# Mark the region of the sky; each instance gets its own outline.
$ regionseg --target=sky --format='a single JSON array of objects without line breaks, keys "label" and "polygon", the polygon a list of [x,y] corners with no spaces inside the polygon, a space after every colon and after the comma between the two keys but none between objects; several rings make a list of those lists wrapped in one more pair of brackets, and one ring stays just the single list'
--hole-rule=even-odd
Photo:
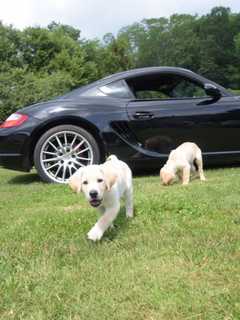
[{"label": "sky", "polygon": [[145,18],[168,17],[172,14],[177,13],[199,14],[199,15],[208,13],[215,6],[221,6],[230,7],[233,12],[240,12],[240,0],[169,0],[76,0],[0,0],[0,20],[5,24],[11,24],[15,27],[22,29],[28,26],[46,26],[53,21],[73,26],[81,30],[81,37],[89,39],[98,38],[102,39],[103,35],[109,32],[116,34],[120,28],[140,21]]}]

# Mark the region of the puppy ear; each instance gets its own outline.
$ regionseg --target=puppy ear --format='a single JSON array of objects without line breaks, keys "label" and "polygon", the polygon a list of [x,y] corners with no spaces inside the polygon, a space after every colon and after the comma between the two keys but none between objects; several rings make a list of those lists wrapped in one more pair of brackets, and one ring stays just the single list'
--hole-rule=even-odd
[{"label": "puppy ear", "polygon": [[116,182],[117,178],[117,174],[108,166],[104,167],[103,165],[102,170],[103,171],[106,185],[107,191],[110,191],[115,182]]},{"label": "puppy ear", "polygon": [[72,190],[77,193],[80,193],[82,188],[82,178],[83,168],[81,168],[75,172],[70,178],[68,182],[69,185]]}]

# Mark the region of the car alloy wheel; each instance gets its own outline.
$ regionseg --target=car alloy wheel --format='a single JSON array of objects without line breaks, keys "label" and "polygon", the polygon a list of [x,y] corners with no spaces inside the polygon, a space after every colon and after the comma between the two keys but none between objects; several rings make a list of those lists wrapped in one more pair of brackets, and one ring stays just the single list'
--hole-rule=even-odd
[{"label": "car alloy wheel", "polygon": [[56,182],[65,183],[74,172],[80,168],[93,163],[93,152],[92,148],[90,144],[81,134],[71,131],[62,131],[52,135],[46,140],[41,149],[40,154],[40,159],[41,165],[46,175],[51,179]]}]

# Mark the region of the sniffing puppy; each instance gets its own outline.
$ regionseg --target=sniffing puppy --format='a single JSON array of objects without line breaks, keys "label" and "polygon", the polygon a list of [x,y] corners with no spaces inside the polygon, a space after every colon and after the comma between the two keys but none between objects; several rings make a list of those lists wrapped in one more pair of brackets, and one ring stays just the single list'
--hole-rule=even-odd
[{"label": "sniffing puppy", "polygon": [[183,185],[187,185],[190,180],[190,173],[196,171],[195,165],[196,165],[199,173],[200,180],[204,181],[206,180],[203,172],[203,168],[202,153],[199,147],[194,143],[189,142],[185,142],[175,149],[171,151],[168,159],[166,163],[160,171],[160,178],[163,184],[167,185],[171,184],[176,177],[176,175],[181,179]]},{"label": "sniffing puppy", "polygon": [[95,241],[100,240],[105,232],[112,224],[119,212],[120,208],[120,198],[124,195],[126,204],[126,217],[133,217],[133,201],[132,196],[133,192],[132,179],[132,173],[127,164],[120,160],[114,155],[110,155],[103,165],[90,165],[79,169],[69,180],[69,184],[73,191],[79,193],[82,191],[92,207],[98,208],[102,215],[101,217],[88,233],[88,239]]}]

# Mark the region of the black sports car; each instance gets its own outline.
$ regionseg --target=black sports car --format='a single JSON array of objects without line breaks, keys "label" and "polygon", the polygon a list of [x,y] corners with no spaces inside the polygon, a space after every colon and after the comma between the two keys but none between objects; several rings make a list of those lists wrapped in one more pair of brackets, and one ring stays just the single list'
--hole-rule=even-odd
[{"label": "black sports car", "polygon": [[219,85],[186,69],[170,67],[151,67],[126,71],[109,76],[91,84],[84,86],[56,99],[26,107],[11,115],[0,127],[0,165],[6,168],[25,171],[29,171],[34,165],[43,180],[50,182],[58,182],[63,183],[79,168],[86,165],[103,161],[107,154],[115,154],[121,159],[127,162],[133,168],[160,168],[171,150],[183,142],[190,141],[197,143],[202,150],[205,162],[226,164],[240,161],[240,140],[238,135],[240,126],[240,97],[235,96]]}]

